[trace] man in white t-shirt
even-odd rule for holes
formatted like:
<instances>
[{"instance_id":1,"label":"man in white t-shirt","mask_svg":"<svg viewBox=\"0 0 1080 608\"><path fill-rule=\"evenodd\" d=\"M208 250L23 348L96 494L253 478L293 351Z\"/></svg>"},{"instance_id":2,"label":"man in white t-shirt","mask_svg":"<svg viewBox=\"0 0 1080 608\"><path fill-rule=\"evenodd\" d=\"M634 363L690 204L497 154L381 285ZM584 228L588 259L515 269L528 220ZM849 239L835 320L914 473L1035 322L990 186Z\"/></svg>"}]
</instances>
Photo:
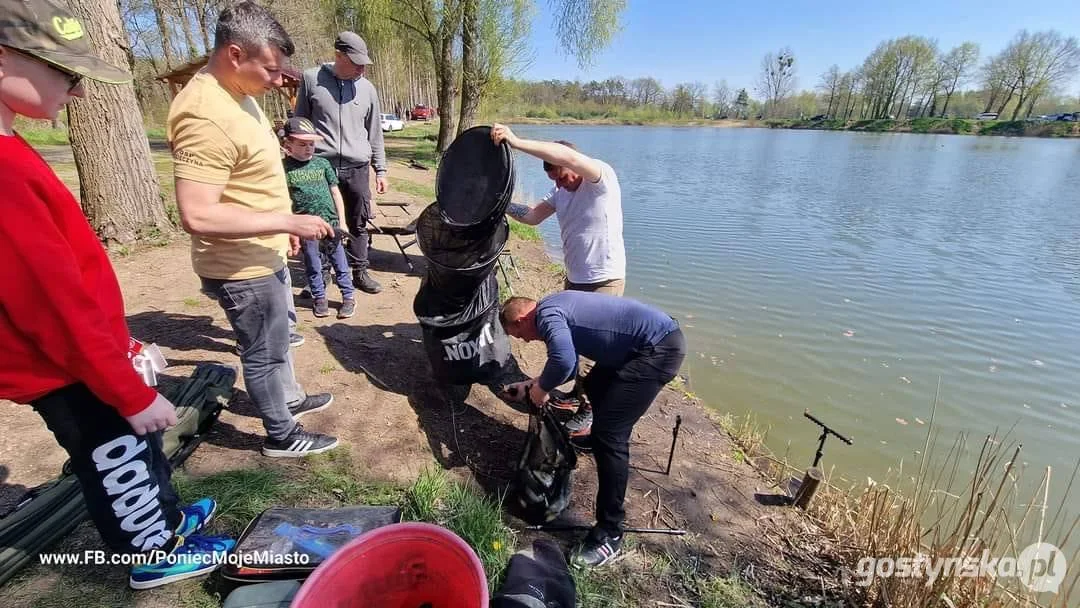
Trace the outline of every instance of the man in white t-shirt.
<instances>
[{"instance_id":1,"label":"man in white t-shirt","mask_svg":"<svg viewBox=\"0 0 1080 608\"><path fill-rule=\"evenodd\" d=\"M626 262L622 230L623 226L620 185L613 168L605 162L585 156L567 141L546 142L518 138L506 125L496 124L492 128L492 139L497 145L504 141L515 149L541 159L545 171L556 186L534 207L516 203L509 205L507 214L524 224L537 225L555 213L560 226L563 256L567 274L564 289L622 296L625 288ZM580 369L574 387L575 398L552 398L552 404L570 409L580 403L577 413L565 426L572 437L583 437L591 433L592 409L583 396Z\"/></svg>"},{"instance_id":2,"label":"man in white t-shirt","mask_svg":"<svg viewBox=\"0 0 1080 608\"><path fill-rule=\"evenodd\" d=\"M518 138L508 127L496 123L492 129L492 137L496 144L505 141L513 148L541 159L546 173L556 185L543 200L533 207L521 204L510 204L508 214L523 223L535 226L555 214L560 226L564 262L567 273L565 289L605 293L622 296L625 285L626 262L622 231L621 191L617 176L609 164L582 154L569 141L545 142Z\"/></svg>"}]
</instances>

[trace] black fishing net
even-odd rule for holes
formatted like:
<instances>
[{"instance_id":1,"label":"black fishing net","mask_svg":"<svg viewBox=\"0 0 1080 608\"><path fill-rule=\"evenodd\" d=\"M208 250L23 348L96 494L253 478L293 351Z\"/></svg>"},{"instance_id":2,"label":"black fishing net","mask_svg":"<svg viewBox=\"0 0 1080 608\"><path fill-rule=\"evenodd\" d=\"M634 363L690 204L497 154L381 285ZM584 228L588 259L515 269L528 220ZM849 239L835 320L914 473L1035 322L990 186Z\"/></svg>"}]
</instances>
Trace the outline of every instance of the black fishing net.
<instances>
[{"instance_id":1,"label":"black fishing net","mask_svg":"<svg viewBox=\"0 0 1080 608\"><path fill-rule=\"evenodd\" d=\"M491 268L504 248L509 235L509 225L504 216L490 226L459 228L448 224L442 220L437 203L428 206L417 219L416 229L417 242L429 262L429 272L451 270L460 276L467 275L482 276Z\"/></svg>"},{"instance_id":2,"label":"black fishing net","mask_svg":"<svg viewBox=\"0 0 1080 608\"><path fill-rule=\"evenodd\" d=\"M509 225L504 213L511 196L514 182L512 152L507 144L493 145L490 127L475 127L459 135L441 159L437 179L437 200L422 212L416 221L416 240L428 263L425 277L414 301L414 310L422 329L423 343L435 376L440 382L458 385L492 382L501 375L510 353L509 340L499 321L499 288L494 268L509 236Z\"/></svg>"},{"instance_id":3,"label":"black fishing net","mask_svg":"<svg viewBox=\"0 0 1080 608\"><path fill-rule=\"evenodd\" d=\"M436 187L436 195L445 223L460 227L487 224L497 219L504 213L512 195L514 183L512 150L506 143L496 146L491 140L491 128L487 126L478 126L467 130L457 137L443 155L438 168Z\"/></svg>"}]
</instances>

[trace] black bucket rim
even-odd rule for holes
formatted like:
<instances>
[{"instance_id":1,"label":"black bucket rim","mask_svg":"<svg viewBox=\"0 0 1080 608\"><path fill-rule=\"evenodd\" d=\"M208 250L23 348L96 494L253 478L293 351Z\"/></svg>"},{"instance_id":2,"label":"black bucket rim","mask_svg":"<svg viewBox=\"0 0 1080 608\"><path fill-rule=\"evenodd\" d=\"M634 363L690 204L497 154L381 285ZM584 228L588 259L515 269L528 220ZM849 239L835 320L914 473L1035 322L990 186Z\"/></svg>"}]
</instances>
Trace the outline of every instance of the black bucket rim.
<instances>
[{"instance_id":1,"label":"black bucket rim","mask_svg":"<svg viewBox=\"0 0 1080 608\"><path fill-rule=\"evenodd\" d=\"M513 152L508 143L504 141L499 145L503 158L503 164L506 169L506 181L490 201L484 201L484 206L490 208L489 212L475 221L464 222L454 218L446 213L440 201L443 200L441 185L446 174L444 168L447 164L446 159L453 153L455 144L465 141L466 136L470 137L473 132L485 131L484 137L490 140L490 134L492 127L488 125L478 125L467 129L458 135L443 154L437 167L435 190L440 213L445 223L455 227L470 227L483 225L492 222L495 216L503 215L512 197L515 184L514 157Z\"/></svg>"}]
</instances>

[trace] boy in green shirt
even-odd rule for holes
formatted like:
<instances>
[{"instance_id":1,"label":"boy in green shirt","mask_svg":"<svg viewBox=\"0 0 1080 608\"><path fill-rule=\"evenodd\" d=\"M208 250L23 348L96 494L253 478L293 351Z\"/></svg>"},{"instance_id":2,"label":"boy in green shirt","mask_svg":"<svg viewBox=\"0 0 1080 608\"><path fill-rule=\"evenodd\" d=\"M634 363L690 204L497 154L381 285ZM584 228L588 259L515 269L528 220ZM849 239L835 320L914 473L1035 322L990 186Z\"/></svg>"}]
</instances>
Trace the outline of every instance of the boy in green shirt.
<instances>
[{"instance_id":1,"label":"boy in green shirt","mask_svg":"<svg viewBox=\"0 0 1080 608\"><path fill-rule=\"evenodd\" d=\"M340 218L344 218L344 204L339 188L336 172L325 158L314 156L316 140L322 139L316 132L313 124L307 119L295 117L288 120L284 128L286 157L284 163L288 187L293 206L293 213L319 216L334 227L338 228ZM316 317L325 317L329 315L326 287L323 277L320 251L322 242L318 240L302 239L301 247L309 287L314 301L313 312ZM337 316L340 320L355 315L355 300L351 272L342 240L335 236L328 247L336 280L342 294L343 301Z\"/></svg>"}]
</instances>

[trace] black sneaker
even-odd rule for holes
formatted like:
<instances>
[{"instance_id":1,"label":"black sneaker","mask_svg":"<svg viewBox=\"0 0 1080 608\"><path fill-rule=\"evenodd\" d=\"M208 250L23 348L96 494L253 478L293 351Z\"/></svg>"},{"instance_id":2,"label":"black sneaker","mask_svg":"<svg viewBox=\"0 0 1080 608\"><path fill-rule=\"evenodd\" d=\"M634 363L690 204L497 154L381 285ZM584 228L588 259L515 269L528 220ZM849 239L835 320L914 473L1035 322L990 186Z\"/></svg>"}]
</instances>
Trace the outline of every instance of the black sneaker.
<instances>
[{"instance_id":1,"label":"black sneaker","mask_svg":"<svg viewBox=\"0 0 1080 608\"><path fill-rule=\"evenodd\" d=\"M594 528L583 543L573 554L571 558L571 565L577 568L593 568L602 566L608 563L618 555L621 549L622 541L622 536L612 537L605 534L602 540L596 540L596 529Z\"/></svg>"},{"instance_id":2,"label":"black sneaker","mask_svg":"<svg viewBox=\"0 0 1080 608\"><path fill-rule=\"evenodd\" d=\"M329 316L328 300L324 297L322 298L315 298L313 305L313 313L315 317L320 317L320 318Z\"/></svg>"},{"instance_id":3,"label":"black sneaker","mask_svg":"<svg viewBox=\"0 0 1080 608\"><path fill-rule=\"evenodd\" d=\"M549 404L554 408L561 410L577 411L583 404L578 397L572 394L564 392L555 388L549 395Z\"/></svg>"},{"instance_id":4,"label":"black sneaker","mask_svg":"<svg viewBox=\"0 0 1080 608\"><path fill-rule=\"evenodd\" d=\"M591 428L593 420L593 411L591 406L583 405L564 425L571 438L584 437L591 435Z\"/></svg>"},{"instance_id":5,"label":"black sneaker","mask_svg":"<svg viewBox=\"0 0 1080 608\"><path fill-rule=\"evenodd\" d=\"M342 319L353 317L356 309L355 299L351 298L343 300L342 304L338 311L337 318Z\"/></svg>"},{"instance_id":6,"label":"black sneaker","mask_svg":"<svg viewBox=\"0 0 1080 608\"><path fill-rule=\"evenodd\" d=\"M268 438L263 445L262 454L268 457L297 458L329 451L338 446L338 439L323 434L304 431L303 426L298 423L290 435L281 440L275 440Z\"/></svg>"},{"instance_id":7,"label":"black sneaker","mask_svg":"<svg viewBox=\"0 0 1080 608\"><path fill-rule=\"evenodd\" d=\"M583 453L590 454L594 451L594 446L591 434L587 435L581 436L572 436L569 438L571 446L578 452Z\"/></svg>"},{"instance_id":8,"label":"black sneaker","mask_svg":"<svg viewBox=\"0 0 1080 608\"><path fill-rule=\"evenodd\" d=\"M382 292L382 285L372 278L366 270L354 273L354 287L368 294L376 294Z\"/></svg>"},{"instance_id":9,"label":"black sneaker","mask_svg":"<svg viewBox=\"0 0 1080 608\"><path fill-rule=\"evenodd\" d=\"M301 402L294 406L290 406L289 410L295 421L307 414L320 411L329 407L333 402L333 396L329 393L320 393L322 394L309 395Z\"/></svg>"}]
</instances>

